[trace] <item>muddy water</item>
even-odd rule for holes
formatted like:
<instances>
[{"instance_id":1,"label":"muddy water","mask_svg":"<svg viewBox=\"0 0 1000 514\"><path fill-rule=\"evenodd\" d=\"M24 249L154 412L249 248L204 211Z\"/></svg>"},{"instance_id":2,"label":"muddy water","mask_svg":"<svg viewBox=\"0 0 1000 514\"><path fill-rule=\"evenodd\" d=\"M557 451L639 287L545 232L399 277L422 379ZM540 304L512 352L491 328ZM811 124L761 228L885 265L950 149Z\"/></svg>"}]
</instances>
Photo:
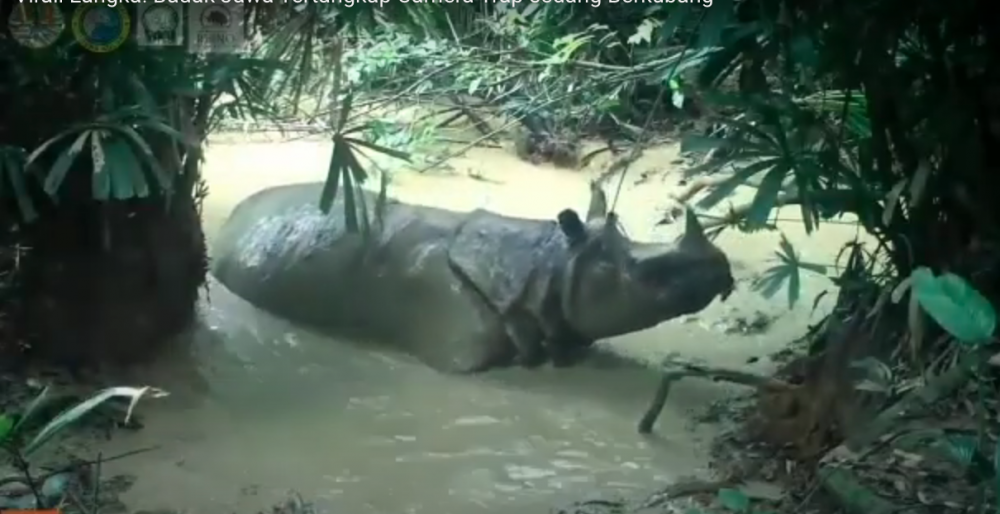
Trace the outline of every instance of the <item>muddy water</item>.
<instances>
[{"instance_id":1,"label":"muddy water","mask_svg":"<svg viewBox=\"0 0 1000 514\"><path fill-rule=\"evenodd\" d=\"M140 479L125 499L134 509L178 508L193 512L246 512L267 507L293 489L316 501L321 511L344 513L493 513L546 511L550 505L603 491L648 490L682 476L704 474L704 452L713 427L692 427L691 412L726 393L721 386L697 382L683 383L676 389L654 437L640 438L633 428L655 386L657 376L643 368L602 358L590 366L567 370L505 371L474 377L445 376L400 355L377 352L361 344L323 337L256 310L214 282L203 308L204 324L193 333L190 344L151 368L134 371L127 379L168 388L173 396L145 406L146 430L114 438L105 453L154 444L162 449L115 463L114 470L136 474ZM465 210L481 206L512 214L549 219L563 207L586 208L586 174L531 166L500 150L477 150L452 161L453 175L396 175L391 192L404 200ZM762 356L802 332L809 315L767 302L745 290L700 315L605 343L605 347L636 360L656 360L672 352L722 365L744 366L749 357ZM215 144L208 155L206 175L211 193L204 212L209 241L236 202L257 190L276 184L322 179L330 150L325 143ZM673 179L648 185L627 185L618 209L631 236L646 239L672 238L677 228L651 229ZM760 272L778 237L729 238L721 242L733 257L738 280ZM767 336L727 336L718 325L723 318L759 311L778 316ZM853 232L848 229L823 232L805 253L825 258ZM637 167L662 167L677 157L675 147L656 151ZM824 278L804 278L806 299L828 285ZM467 170L476 170L480 179L467 177ZM767 368L766 358L754 366Z\"/></svg>"}]
</instances>

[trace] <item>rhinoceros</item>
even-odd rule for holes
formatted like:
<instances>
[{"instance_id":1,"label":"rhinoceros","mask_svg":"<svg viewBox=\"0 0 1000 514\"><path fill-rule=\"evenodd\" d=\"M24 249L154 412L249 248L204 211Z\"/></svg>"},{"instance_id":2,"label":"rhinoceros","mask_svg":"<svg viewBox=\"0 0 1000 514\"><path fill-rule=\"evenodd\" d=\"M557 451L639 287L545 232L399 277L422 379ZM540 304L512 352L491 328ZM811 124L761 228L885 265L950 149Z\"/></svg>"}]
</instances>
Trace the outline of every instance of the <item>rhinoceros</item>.
<instances>
[{"instance_id":1,"label":"rhinoceros","mask_svg":"<svg viewBox=\"0 0 1000 514\"><path fill-rule=\"evenodd\" d=\"M317 202L324 184L309 183L268 188L241 201L225 222L213 247L212 274L229 290L265 311L334 335L388 344L444 372L469 373L510 366L571 365L581 361L594 341L645 329L679 316L700 311L718 297L724 300L735 284L727 256L707 239L695 215L689 213L684 234L671 244L634 243L622 233L615 213L608 212L605 194L596 183L591 184L591 200L585 221L572 209L561 210L554 220L519 219L484 210L457 212L388 200L376 222L365 234L347 232L336 203L330 215L320 212ZM374 206L377 200L368 196L364 204Z\"/></svg>"}]
</instances>

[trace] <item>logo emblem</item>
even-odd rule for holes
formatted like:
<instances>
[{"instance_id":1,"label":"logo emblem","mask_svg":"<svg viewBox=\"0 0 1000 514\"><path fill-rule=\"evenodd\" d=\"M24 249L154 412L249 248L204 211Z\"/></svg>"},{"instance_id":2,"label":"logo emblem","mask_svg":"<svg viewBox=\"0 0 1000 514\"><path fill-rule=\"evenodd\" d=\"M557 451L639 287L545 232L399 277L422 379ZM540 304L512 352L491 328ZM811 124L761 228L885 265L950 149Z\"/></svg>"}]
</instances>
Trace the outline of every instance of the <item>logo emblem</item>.
<instances>
[{"instance_id":1,"label":"logo emblem","mask_svg":"<svg viewBox=\"0 0 1000 514\"><path fill-rule=\"evenodd\" d=\"M142 46L162 47L167 46L180 46L183 41L183 32L181 10L182 6L178 4L140 4L137 10L137 17L139 21L136 33L137 43Z\"/></svg>"},{"instance_id":2,"label":"logo emblem","mask_svg":"<svg viewBox=\"0 0 1000 514\"><path fill-rule=\"evenodd\" d=\"M245 39L244 28L244 11L242 3L231 3L224 5L215 4L203 5L188 5L189 21L189 50L193 53L239 53L243 48Z\"/></svg>"},{"instance_id":3,"label":"logo emblem","mask_svg":"<svg viewBox=\"0 0 1000 514\"><path fill-rule=\"evenodd\" d=\"M131 27L131 20L124 5L118 4L114 7L104 4L87 4L77 8L73 15L72 24L73 33L78 42L86 49L96 53L105 53L113 51L123 45L127 40Z\"/></svg>"},{"instance_id":4,"label":"logo emblem","mask_svg":"<svg viewBox=\"0 0 1000 514\"><path fill-rule=\"evenodd\" d=\"M65 20L58 4L33 4L25 2L20 2L14 6L8 19L8 26L13 39L24 46L34 49L40 49L52 45L61 35L65 27Z\"/></svg>"}]
</instances>

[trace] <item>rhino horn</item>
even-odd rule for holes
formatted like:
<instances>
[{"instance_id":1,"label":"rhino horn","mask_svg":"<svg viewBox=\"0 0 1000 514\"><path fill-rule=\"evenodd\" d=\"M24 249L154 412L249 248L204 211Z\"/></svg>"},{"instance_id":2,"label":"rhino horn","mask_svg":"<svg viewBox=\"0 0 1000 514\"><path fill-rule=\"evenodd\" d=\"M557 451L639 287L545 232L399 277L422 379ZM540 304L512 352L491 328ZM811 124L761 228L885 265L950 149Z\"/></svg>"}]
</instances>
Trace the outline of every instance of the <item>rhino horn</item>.
<instances>
[{"instance_id":1,"label":"rhino horn","mask_svg":"<svg viewBox=\"0 0 1000 514\"><path fill-rule=\"evenodd\" d=\"M696 245L706 244L710 243L700 222L698 217L689 206L686 210L686 225L684 234L681 241L685 244Z\"/></svg>"},{"instance_id":2,"label":"rhino horn","mask_svg":"<svg viewBox=\"0 0 1000 514\"><path fill-rule=\"evenodd\" d=\"M589 186L591 194L590 203L587 214L587 222L603 218L607 215L608 211L606 195L600 185L597 181L591 181Z\"/></svg>"}]
</instances>

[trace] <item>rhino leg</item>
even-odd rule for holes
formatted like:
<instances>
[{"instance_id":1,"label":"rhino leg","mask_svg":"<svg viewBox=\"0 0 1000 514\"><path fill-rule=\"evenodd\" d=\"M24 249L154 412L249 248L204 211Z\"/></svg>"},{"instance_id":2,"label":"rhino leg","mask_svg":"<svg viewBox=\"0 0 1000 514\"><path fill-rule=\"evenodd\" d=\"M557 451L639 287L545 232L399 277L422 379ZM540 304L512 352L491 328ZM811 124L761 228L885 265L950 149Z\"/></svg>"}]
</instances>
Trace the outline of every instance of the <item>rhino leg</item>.
<instances>
[{"instance_id":1,"label":"rhino leg","mask_svg":"<svg viewBox=\"0 0 1000 514\"><path fill-rule=\"evenodd\" d=\"M504 367L511 364L516 357L516 348L506 342L502 327L494 313L466 289L458 292L465 295L464 299L455 298L454 302L440 301L437 307L421 309L422 321L413 322L411 333L402 339L409 341L409 349L419 360L440 371L463 374L483 371L496 367ZM430 300L426 295L421 300Z\"/></svg>"},{"instance_id":2,"label":"rhino leg","mask_svg":"<svg viewBox=\"0 0 1000 514\"><path fill-rule=\"evenodd\" d=\"M563 322L559 321L542 321L542 329L545 334L545 348L554 367L570 367L576 365L588 355L588 351L593 342L574 331Z\"/></svg>"},{"instance_id":3,"label":"rhino leg","mask_svg":"<svg viewBox=\"0 0 1000 514\"><path fill-rule=\"evenodd\" d=\"M569 367L575 365L585 358L593 341L579 334L569 326L562 314L562 306L558 295L551 293L553 287L551 274L538 277L527 290L522 299L529 312L536 313L535 321L540 331L540 336L543 342L544 351L554 367Z\"/></svg>"},{"instance_id":4,"label":"rhino leg","mask_svg":"<svg viewBox=\"0 0 1000 514\"><path fill-rule=\"evenodd\" d=\"M546 352L542 345L544 338L543 332L530 314L522 309L518 308L508 312L503 319L506 333L518 352L513 363L528 368L538 367L547 360Z\"/></svg>"}]
</instances>

